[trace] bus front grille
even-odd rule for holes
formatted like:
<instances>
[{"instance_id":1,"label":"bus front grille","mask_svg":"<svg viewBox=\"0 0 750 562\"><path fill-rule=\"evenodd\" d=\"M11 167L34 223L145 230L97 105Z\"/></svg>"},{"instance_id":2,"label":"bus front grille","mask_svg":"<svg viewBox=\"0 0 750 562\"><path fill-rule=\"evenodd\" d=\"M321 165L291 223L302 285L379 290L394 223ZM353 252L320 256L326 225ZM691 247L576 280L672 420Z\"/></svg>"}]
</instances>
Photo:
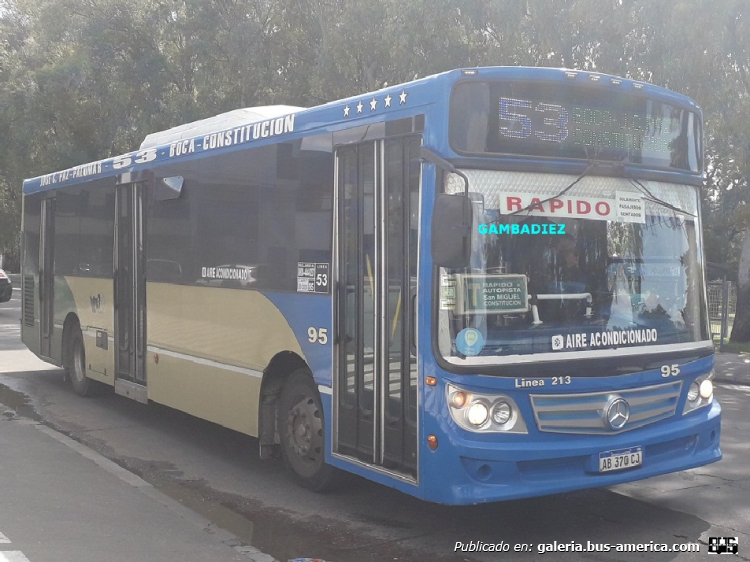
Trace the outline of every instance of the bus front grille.
<instances>
[{"instance_id":1,"label":"bus front grille","mask_svg":"<svg viewBox=\"0 0 750 562\"><path fill-rule=\"evenodd\" d=\"M530 395L531 402L538 430L544 432L579 434L614 434L624 432L656 422L674 415L682 386L682 381L676 381L671 383L625 390L575 394L558 394ZM629 414L625 424L615 430L608 422L606 409L619 397L625 400Z\"/></svg>"}]
</instances>

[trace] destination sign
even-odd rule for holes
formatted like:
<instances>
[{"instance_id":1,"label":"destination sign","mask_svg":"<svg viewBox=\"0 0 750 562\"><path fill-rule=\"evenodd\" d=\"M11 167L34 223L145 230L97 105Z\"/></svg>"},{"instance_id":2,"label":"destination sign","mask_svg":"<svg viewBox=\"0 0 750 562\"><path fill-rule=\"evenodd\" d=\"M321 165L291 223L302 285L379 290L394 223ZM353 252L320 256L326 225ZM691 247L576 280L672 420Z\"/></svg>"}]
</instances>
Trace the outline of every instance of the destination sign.
<instances>
[{"instance_id":1,"label":"destination sign","mask_svg":"<svg viewBox=\"0 0 750 562\"><path fill-rule=\"evenodd\" d=\"M457 309L459 314L493 314L523 312L528 312L527 279L525 275L471 275L457 275L459 301Z\"/></svg>"},{"instance_id":2,"label":"destination sign","mask_svg":"<svg viewBox=\"0 0 750 562\"><path fill-rule=\"evenodd\" d=\"M586 87L576 84L513 82L466 82L458 85L454 90L451 102L450 137L453 148L460 153L494 153L615 161L699 172L701 168L699 155L700 121L696 112L649 98L642 93Z\"/></svg>"}]
</instances>

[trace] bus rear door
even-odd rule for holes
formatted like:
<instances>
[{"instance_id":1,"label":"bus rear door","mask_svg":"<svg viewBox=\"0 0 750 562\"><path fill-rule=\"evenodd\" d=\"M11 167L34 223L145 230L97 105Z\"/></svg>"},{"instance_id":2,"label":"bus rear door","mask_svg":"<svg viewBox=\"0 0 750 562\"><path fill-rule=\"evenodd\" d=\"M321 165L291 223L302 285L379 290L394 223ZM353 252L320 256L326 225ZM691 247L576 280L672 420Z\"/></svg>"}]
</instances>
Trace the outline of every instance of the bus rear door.
<instances>
[{"instance_id":1,"label":"bus rear door","mask_svg":"<svg viewBox=\"0 0 750 562\"><path fill-rule=\"evenodd\" d=\"M40 235L39 276L40 324L40 355L47 357L52 357L52 343L54 324L54 251L55 199L48 198L41 201Z\"/></svg>"},{"instance_id":2,"label":"bus rear door","mask_svg":"<svg viewBox=\"0 0 750 562\"><path fill-rule=\"evenodd\" d=\"M143 403L147 402L145 362L146 321L145 300L145 292L143 202L143 183L123 183L117 186L115 212L115 290L115 392Z\"/></svg>"}]
</instances>

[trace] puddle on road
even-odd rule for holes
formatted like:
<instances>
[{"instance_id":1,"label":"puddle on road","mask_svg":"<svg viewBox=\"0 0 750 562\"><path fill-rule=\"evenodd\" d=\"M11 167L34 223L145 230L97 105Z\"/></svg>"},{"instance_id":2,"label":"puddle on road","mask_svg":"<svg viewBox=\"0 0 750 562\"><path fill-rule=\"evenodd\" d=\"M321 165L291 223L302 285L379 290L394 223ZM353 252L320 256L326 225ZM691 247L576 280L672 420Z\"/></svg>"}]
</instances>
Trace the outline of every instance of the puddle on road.
<instances>
[{"instance_id":1,"label":"puddle on road","mask_svg":"<svg viewBox=\"0 0 750 562\"><path fill-rule=\"evenodd\" d=\"M416 553L408 551L397 544L372 541L364 543L362 537L348 530L345 525L334 521L325 521L321 518L307 519L303 522L276 508L263 507L253 500L227 496L207 488L200 482L177 481L151 474L141 476L148 482L164 493L207 519L219 527L235 535L245 544L253 546L283 562L297 558L318 558L330 562L381 562L385 560L435 561L441 558L425 553L421 557Z\"/></svg>"},{"instance_id":2,"label":"puddle on road","mask_svg":"<svg viewBox=\"0 0 750 562\"><path fill-rule=\"evenodd\" d=\"M34 409L28 396L20 392L13 390L6 386L0 384L0 414L5 417L9 418L17 415L38 421L42 421L41 418Z\"/></svg>"}]
</instances>

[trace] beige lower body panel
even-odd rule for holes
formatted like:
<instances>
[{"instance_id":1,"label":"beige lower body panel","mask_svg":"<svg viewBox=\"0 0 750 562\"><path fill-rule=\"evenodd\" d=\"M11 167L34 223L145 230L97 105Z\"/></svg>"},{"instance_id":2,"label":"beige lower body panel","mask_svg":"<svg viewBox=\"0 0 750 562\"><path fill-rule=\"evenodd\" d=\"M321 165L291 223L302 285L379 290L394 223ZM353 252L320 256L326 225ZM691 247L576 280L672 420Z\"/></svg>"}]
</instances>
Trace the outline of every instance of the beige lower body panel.
<instances>
[{"instance_id":1,"label":"beige lower body panel","mask_svg":"<svg viewBox=\"0 0 750 562\"><path fill-rule=\"evenodd\" d=\"M149 399L154 401L252 436L258 436L258 415L262 373L276 354L285 351L296 353L304 359L299 343L284 316L270 300L257 291L210 287L172 285L159 283L147 283L147 331L148 347L145 364Z\"/></svg>"},{"instance_id":2,"label":"beige lower body panel","mask_svg":"<svg viewBox=\"0 0 750 562\"><path fill-rule=\"evenodd\" d=\"M67 299L58 295L56 302L61 301L66 304L65 311L76 313L81 327L86 356L87 377L94 380L110 385L114 385L114 324L113 319L114 311L112 295L113 287L113 280L93 278L73 277L64 277L65 289L71 297ZM107 340L106 349L97 346L97 332L103 333ZM62 322L66 319L62 316L58 319L62 335ZM59 294L61 286L59 282L55 287Z\"/></svg>"},{"instance_id":3,"label":"beige lower body panel","mask_svg":"<svg viewBox=\"0 0 750 562\"><path fill-rule=\"evenodd\" d=\"M201 359L154 348L149 348L146 360L146 367L148 375L148 396L150 400L176 409L252 436L258 436L258 402L260 394L261 374L253 375L246 372L239 372L230 365L222 366Z\"/></svg>"}]
</instances>

